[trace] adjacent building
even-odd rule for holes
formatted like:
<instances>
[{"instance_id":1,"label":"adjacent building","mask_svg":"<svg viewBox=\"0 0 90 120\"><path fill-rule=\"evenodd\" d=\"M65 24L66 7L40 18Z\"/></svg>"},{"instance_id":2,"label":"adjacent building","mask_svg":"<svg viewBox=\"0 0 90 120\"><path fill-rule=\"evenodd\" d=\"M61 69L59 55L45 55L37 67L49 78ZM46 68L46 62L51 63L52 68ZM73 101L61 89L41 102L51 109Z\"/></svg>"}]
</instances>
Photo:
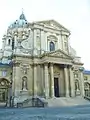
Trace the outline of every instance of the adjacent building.
<instances>
[{"instance_id":1,"label":"adjacent building","mask_svg":"<svg viewBox=\"0 0 90 120\"><path fill-rule=\"evenodd\" d=\"M83 71L84 77L84 85L85 95L86 97L90 97L90 71L89 70L85 70Z\"/></svg>"}]
</instances>

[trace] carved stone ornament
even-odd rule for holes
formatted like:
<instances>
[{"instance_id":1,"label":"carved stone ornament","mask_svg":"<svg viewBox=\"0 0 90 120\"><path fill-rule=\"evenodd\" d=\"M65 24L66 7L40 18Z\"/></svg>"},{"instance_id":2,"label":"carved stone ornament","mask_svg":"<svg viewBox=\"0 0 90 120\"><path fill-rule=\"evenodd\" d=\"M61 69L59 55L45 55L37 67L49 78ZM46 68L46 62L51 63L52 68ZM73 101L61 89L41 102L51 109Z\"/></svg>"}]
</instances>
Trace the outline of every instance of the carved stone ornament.
<instances>
[{"instance_id":1,"label":"carved stone ornament","mask_svg":"<svg viewBox=\"0 0 90 120\"><path fill-rule=\"evenodd\" d=\"M30 35L30 31L28 30L29 31L23 30L22 31L18 31L18 39L17 37L18 41L22 41L28 39L29 35Z\"/></svg>"},{"instance_id":2,"label":"carved stone ornament","mask_svg":"<svg viewBox=\"0 0 90 120\"><path fill-rule=\"evenodd\" d=\"M27 54L32 55L32 50L24 49L20 49L21 52Z\"/></svg>"},{"instance_id":3,"label":"carved stone ornament","mask_svg":"<svg viewBox=\"0 0 90 120\"><path fill-rule=\"evenodd\" d=\"M29 68L29 64L21 64L21 70L24 75L27 74Z\"/></svg>"}]
</instances>

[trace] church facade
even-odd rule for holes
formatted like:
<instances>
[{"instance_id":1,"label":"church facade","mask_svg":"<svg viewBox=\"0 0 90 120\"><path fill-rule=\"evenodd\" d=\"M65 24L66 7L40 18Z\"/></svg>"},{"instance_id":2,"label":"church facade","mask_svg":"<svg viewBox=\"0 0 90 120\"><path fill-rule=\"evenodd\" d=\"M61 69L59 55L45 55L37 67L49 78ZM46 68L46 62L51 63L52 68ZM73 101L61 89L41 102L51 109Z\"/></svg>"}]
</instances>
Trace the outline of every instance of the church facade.
<instances>
[{"instance_id":1,"label":"church facade","mask_svg":"<svg viewBox=\"0 0 90 120\"><path fill-rule=\"evenodd\" d=\"M54 20L41 21L30 23L26 20L24 13L22 13L19 18L18 20L17 20L9 26L6 33L3 37L2 42L2 49L0 52L0 56L1 60L0 65L0 101L3 102L9 101L13 97L15 103L16 103L21 100L24 100L32 96L36 96L43 97L46 99L48 99L56 97L69 97L84 96L84 87L83 68L83 64L80 59L82 58L76 56L74 49L70 47L69 41L70 31L66 28Z\"/></svg>"}]
</instances>

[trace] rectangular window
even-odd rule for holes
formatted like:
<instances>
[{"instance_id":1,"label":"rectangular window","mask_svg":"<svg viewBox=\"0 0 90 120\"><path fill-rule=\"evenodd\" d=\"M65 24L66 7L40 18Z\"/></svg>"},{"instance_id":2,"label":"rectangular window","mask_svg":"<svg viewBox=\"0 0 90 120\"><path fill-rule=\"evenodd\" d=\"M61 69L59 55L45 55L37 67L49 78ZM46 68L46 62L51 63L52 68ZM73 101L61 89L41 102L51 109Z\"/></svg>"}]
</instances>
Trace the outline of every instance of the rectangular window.
<instances>
[{"instance_id":1,"label":"rectangular window","mask_svg":"<svg viewBox=\"0 0 90 120\"><path fill-rule=\"evenodd\" d=\"M5 70L3 71L2 72L2 77L5 77L7 73L7 71Z\"/></svg>"}]
</instances>

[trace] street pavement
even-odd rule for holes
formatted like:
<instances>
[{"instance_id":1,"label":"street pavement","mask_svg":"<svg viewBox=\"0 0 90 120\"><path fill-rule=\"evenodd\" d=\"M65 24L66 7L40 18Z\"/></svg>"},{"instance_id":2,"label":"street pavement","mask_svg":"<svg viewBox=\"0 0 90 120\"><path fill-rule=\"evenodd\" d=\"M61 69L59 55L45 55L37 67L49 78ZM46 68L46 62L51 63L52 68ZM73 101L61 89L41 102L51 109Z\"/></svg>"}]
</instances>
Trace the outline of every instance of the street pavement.
<instances>
[{"instance_id":1,"label":"street pavement","mask_svg":"<svg viewBox=\"0 0 90 120\"><path fill-rule=\"evenodd\" d=\"M90 105L85 105L81 106L68 107L52 108L21 108L23 109L19 108L0 108L0 120L90 120Z\"/></svg>"}]
</instances>

